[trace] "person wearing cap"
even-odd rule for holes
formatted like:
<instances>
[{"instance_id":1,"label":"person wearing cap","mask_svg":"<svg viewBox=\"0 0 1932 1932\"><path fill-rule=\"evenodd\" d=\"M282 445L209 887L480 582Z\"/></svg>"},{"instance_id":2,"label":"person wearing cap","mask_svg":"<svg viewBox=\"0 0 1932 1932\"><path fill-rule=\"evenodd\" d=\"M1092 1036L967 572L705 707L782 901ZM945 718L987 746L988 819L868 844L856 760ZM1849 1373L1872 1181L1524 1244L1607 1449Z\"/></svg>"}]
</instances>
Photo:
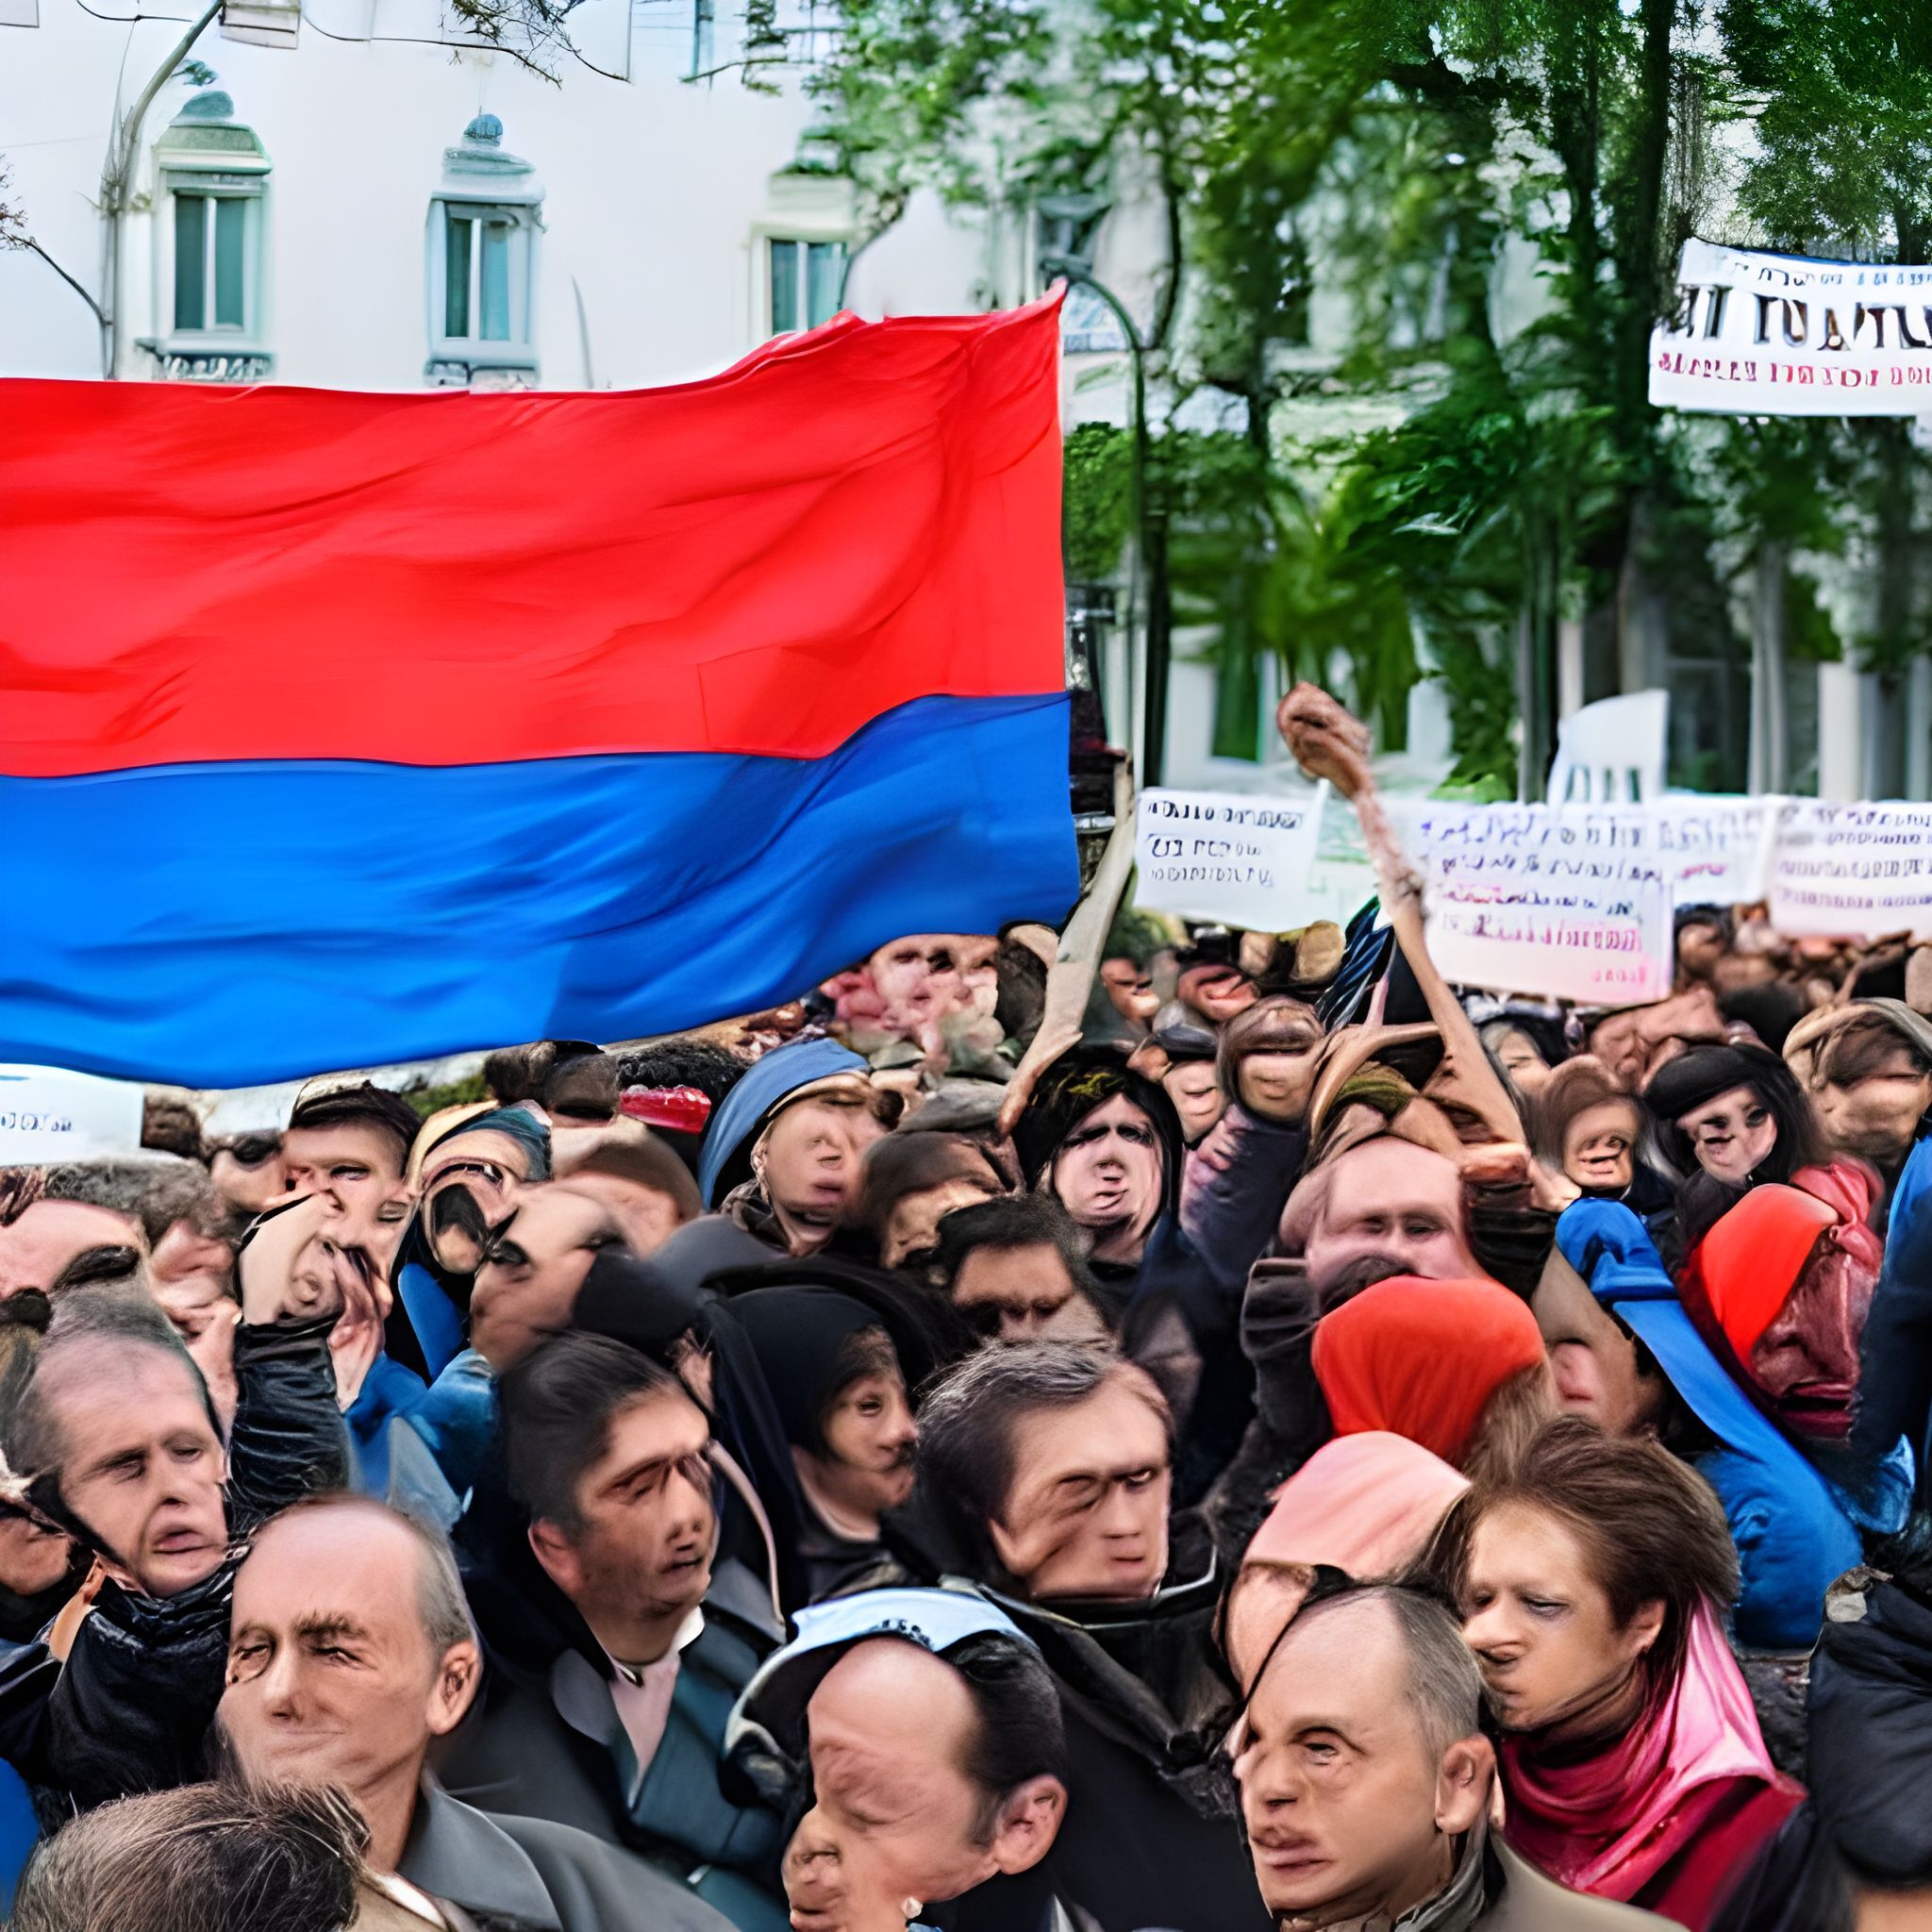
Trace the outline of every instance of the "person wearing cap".
<instances>
[{"instance_id":1,"label":"person wearing cap","mask_svg":"<svg viewBox=\"0 0 1932 1932\"><path fill-rule=\"evenodd\" d=\"M1800 1020L1784 1041L1783 1056L1815 1102L1825 1135L1835 1151L1871 1161L1890 1191L1914 1146L1925 1134L1932 1107L1932 1021L1899 999L1871 998L1813 1013Z\"/></svg>"},{"instance_id":2,"label":"person wearing cap","mask_svg":"<svg viewBox=\"0 0 1932 1932\"><path fill-rule=\"evenodd\" d=\"M766 1053L735 1086L709 1119L700 1161L699 1189L708 1211L723 1215L767 1247L796 1256L815 1255L830 1242L858 1185L861 1156L882 1129L874 1112L869 1065L860 1056L829 1038L796 1041Z\"/></svg>"},{"instance_id":3,"label":"person wearing cap","mask_svg":"<svg viewBox=\"0 0 1932 1932\"><path fill-rule=\"evenodd\" d=\"M767 1659L741 1697L726 1730L726 1760L785 1802L808 1790L811 1800L788 1846L783 1872L794 1926L805 1932L901 1932L929 1903L957 1899L1001 1874L1014 1880L1036 1870L1053 1847L1067 1807L1065 1742L1058 1691L1037 1647L1002 1610L972 1592L898 1588L870 1591L799 1613L797 1637ZM1035 1890L1024 1906L1012 1891L1011 1932L1045 1932L1055 1901Z\"/></svg>"},{"instance_id":4,"label":"person wearing cap","mask_svg":"<svg viewBox=\"0 0 1932 1932\"><path fill-rule=\"evenodd\" d=\"M1740 1643L1755 1650L1787 1654L1808 1648L1816 1637L1825 1591L1835 1577L1860 1560L1859 1534L1829 1484L1747 1395L1701 1336L1641 1220L1621 1202L1578 1201L1557 1221L1556 1247L1532 1305L1552 1360L1559 1406L1615 1436L1654 1435L1690 1463L1717 1493L1739 1555L1742 1582L1733 1622Z\"/></svg>"},{"instance_id":5,"label":"person wearing cap","mask_svg":"<svg viewBox=\"0 0 1932 1932\"><path fill-rule=\"evenodd\" d=\"M1751 1189L1714 1224L1679 1271L1679 1287L1686 1310L1745 1392L1827 1480L1852 1518L1870 1531L1890 1535L1905 1526L1916 1474L1911 1447L1898 1439L1874 1460L1851 1445L1863 1338L1884 1258L1884 1245L1867 1222L1878 1191L1874 1174L1861 1162L1838 1162L1802 1174L1803 1187L1768 1184Z\"/></svg>"},{"instance_id":6,"label":"person wearing cap","mask_svg":"<svg viewBox=\"0 0 1932 1932\"><path fill-rule=\"evenodd\" d=\"M368 1082L316 1081L297 1095L281 1145L281 1170L289 1191L321 1198L330 1239L363 1249L378 1271L387 1277L409 1210L408 1158L422 1124L415 1110L402 1095Z\"/></svg>"}]
</instances>

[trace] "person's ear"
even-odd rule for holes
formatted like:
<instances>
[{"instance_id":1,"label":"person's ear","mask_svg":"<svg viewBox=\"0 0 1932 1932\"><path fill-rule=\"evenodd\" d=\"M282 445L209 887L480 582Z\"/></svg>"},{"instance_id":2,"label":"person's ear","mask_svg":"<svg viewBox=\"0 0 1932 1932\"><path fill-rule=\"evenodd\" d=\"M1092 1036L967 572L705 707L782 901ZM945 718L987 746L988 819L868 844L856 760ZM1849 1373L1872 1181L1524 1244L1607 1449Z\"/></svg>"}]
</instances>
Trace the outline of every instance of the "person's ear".
<instances>
[{"instance_id":1,"label":"person's ear","mask_svg":"<svg viewBox=\"0 0 1932 1932\"><path fill-rule=\"evenodd\" d=\"M473 1700L479 1681L481 1662L479 1648L474 1641L466 1639L452 1646L443 1656L431 1689L428 1708L428 1727L433 1738L447 1735L459 1723Z\"/></svg>"},{"instance_id":2,"label":"person's ear","mask_svg":"<svg viewBox=\"0 0 1932 1932\"><path fill-rule=\"evenodd\" d=\"M1021 1541L1012 1536L996 1519L989 1517L986 1523L986 1530L995 1555L1003 1568L1010 1574L1021 1580L1024 1580L1024 1573L1017 1567L1023 1549Z\"/></svg>"},{"instance_id":3,"label":"person's ear","mask_svg":"<svg viewBox=\"0 0 1932 1932\"><path fill-rule=\"evenodd\" d=\"M537 1518L528 1525L527 1536L531 1549L545 1573L565 1595L575 1600L583 1584L583 1567L569 1541L555 1524Z\"/></svg>"},{"instance_id":4,"label":"person's ear","mask_svg":"<svg viewBox=\"0 0 1932 1932\"><path fill-rule=\"evenodd\" d=\"M1660 1637L1666 1617L1666 1605L1661 1599L1653 1599L1640 1605L1624 1628L1624 1636L1633 1660L1641 1657L1653 1649Z\"/></svg>"},{"instance_id":5,"label":"person's ear","mask_svg":"<svg viewBox=\"0 0 1932 1932\"><path fill-rule=\"evenodd\" d=\"M1043 1774L1026 1781L1006 1795L995 1827L991 1851L996 1872L1013 1875L1036 1866L1052 1847L1065 1814L1067 1800L1066 1789L1057 1777Z\"/></svg>"},{"instance_id":6,"label":"person's ear","mask_svg":"<svg viewBox=\"0 0 1932 1932\"><path fill-rule=\"evenodd\" d=\"M1443 1755L1438 1774L1434 1820L1439 1830L1448 1836L1458 1836L1471 1830L1488 1807L1496 1767L1493 1748L1487 1737L1476 1734L1454 1742Z\"/></svg>"}]
</instances>

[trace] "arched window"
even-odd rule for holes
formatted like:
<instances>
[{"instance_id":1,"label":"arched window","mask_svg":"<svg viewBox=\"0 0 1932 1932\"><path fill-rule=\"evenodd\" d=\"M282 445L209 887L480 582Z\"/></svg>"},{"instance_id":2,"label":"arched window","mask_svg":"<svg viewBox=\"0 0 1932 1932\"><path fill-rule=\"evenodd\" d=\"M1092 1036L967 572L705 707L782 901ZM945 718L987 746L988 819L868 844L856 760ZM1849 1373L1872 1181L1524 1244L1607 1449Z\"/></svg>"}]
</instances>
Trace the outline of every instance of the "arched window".
<instances>
[{"instance_id":1,"label":"arched window","mask_svg":"<svg viewBox=\"0 0 1932 1932\"><path fill-rule=\"evenodd\" d=\"M429 354L426 374L432 383L465 387L483 375L533 384L539 366L535 339L534 270L543 192L529 163L502 150L503 124L487 112L471 120L458 145L445 150L443 180L430 201L426 245Z\"/></svg>"}]
</instances>

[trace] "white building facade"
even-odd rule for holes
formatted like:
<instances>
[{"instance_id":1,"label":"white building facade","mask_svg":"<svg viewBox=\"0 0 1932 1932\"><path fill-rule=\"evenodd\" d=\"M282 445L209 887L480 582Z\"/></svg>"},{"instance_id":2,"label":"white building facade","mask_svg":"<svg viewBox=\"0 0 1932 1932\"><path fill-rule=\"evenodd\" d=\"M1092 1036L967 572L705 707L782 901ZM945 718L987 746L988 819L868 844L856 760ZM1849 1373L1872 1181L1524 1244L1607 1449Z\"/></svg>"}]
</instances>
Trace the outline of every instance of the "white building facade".
<instances>
[{"instance_id":1,"label":"white building facade","mask_svg":"<svg viewBox=\"0 0 1932 1932\"><path fill-rule=\"evenodd\" d=\"M175 62L183 19L137 16L131 0L0 0L0 153L12 175L6 193L40 251L0 251L0 374L83 378L105 373L98 318L48 258L112 314L111 373L124 379L262 381L391 391L433 387L631 388L687 379L724 367L779 329L808 326L836 311L855 233L847 184L793 167L812 111L793 68L773 92L743 85L732 14L714 19L712 0L583 0L565 17L570 44L533 49L555 80L484 44L447 0L234 0ZM1019 293L994 286L984 225L960 225L926 204L855 262L846 299L863 313L974 310ZM121 195L102 192L117 128L158 70L169 69L141 120ZM793 59L808 58L819 26L799 8L786 19Z\"/></svg>"}]
</instances>

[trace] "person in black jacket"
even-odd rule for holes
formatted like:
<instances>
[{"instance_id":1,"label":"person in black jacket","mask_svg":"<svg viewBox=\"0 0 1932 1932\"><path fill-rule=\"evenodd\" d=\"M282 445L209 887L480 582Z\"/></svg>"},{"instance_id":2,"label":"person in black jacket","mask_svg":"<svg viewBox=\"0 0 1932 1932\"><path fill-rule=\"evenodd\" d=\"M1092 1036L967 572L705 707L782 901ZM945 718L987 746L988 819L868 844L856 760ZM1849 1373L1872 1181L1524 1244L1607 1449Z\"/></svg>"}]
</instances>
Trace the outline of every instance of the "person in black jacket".
<instances>
[{"instance_id":1,"label":"person in black jacket","mask_svg":"<svg viewBox=\"0 0 1932 1932\"><path fill-rule=\"evenodd\" d=\"M27 1374L8 1390L0 1436L17 1496L97 1555L104 1577L64 1666L41 1643L15 1654L0 1675L0 1752L42 1796L43 1816L193 1779L223 1684L228 1611L236 1565L255 1529L290 1501L346 1482L350 1459L326 1340L342 1304L323 1260L320 1205L306 1199L263 1224L242 1256L242 1317L234 1346L240 1403L225 1444L202 1377L162 1312L144 1293L102 1287L63 1295Z\"/></svg>"},{"instance_id":2,"label":"person in black jacket","mask_svg":"<svg viewBox=\"0 0 1932 1932\"><path fill-rule=\"evenodd\" d=\"M1220 1582L1203 1532L1185 1515L1171 1524L1172 1418L1146 1373L1109 1350L1059 1341L988 1347L957 1366L920 1407L919 1487L907 1508L886 1518L887 1536L914 1581L969 1578L1040 1648L1060 1691L1070 1761L1068 1819L1053 1850L1035 1871L982 1885L958 1907L958 1932L1036 1924L1043 1900L1057 1899L1101 1932L1160 1926L1178 1932L1262 1932L1271 1924L1240 1837L1233 1790L1214 1761L1238 1699L1212 1636Z\"/></svg>"}]
</instances>

